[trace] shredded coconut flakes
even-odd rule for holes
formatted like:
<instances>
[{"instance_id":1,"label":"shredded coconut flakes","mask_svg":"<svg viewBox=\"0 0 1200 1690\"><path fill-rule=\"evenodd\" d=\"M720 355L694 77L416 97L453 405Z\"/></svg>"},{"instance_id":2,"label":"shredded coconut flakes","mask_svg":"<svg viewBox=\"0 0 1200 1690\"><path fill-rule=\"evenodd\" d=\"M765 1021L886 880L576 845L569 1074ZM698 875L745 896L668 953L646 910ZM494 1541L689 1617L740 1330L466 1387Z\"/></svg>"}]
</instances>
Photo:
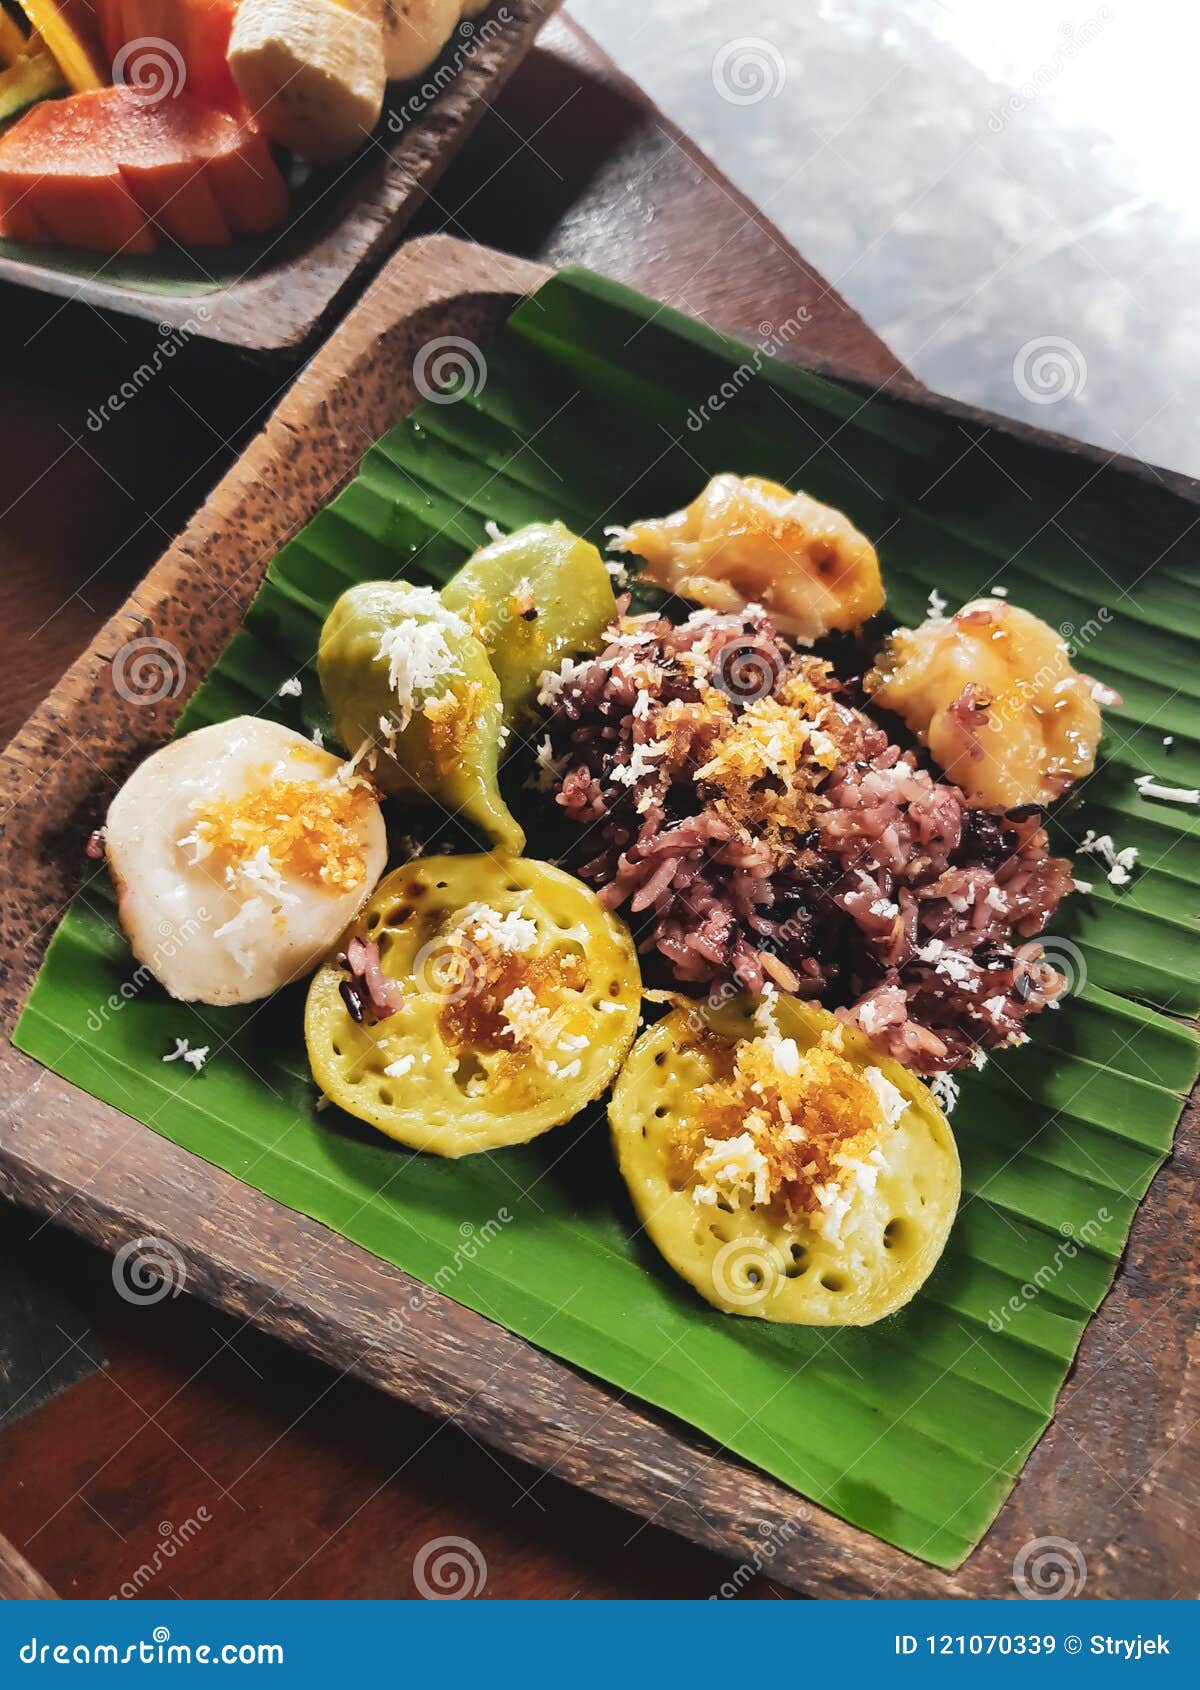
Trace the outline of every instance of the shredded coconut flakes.
<instances>
[{"instance_id":1,"label":"shredded coconut flakes","mask_svg":"<svg viewBox=\"0 0 1200 1690\"><path fill-rule=\"evenodd\" d=\"M1143 775L1135 778L1135 784L1142 798L1156 798L1162 801L1193 805L1200 803L1200 789L1193 789L1169 786L1161 784L1151 775Z\"/></svg>"},{"instance_id":2,"label":"shredded coconut flakes","mask_svg":"<svg viewBox=\"0 0 1200 1690\"><path fill-rule=\"evenodd\" d=\"M945 1113L951 1115L959 1098L959 1086L950 1073L943 1073L934 1076L928 1083L930 1091Z\"/></svg>"},{"instance_id":3,"label":"shredded coconut flakes","mask_svg":"<svg viewBox=\"0 0 1200 1690\"><path fill-rule=\"evenodd\" d=\"M894 1126L908 1108L908 1100L900 1090L883 1073L878 1067L870 1066L863 1071L863 1077L874 1092L878 1100L883 1121L888 1128Z\"/></svg>"},{"instance_id":4,"label":"shredded coconut flakes","mask_svg":"<svg viewBox=\"0 0 1200 1690\"><path fill-rule=\"evenodd\" d=\"M191 1047L188 1040L177 1036L175 1040L175 1049L161 1058L163 1063L170 1063L181 1059L198 1073L203 1068L208 1058L210 1047L206 1045L201 1047Z\"/></svg>"},{"instance_id":5,"label":"shredded coconut flakes","mask_svg":"<svg viewBox=\"0 0 1200 1690\"><path fill-rule=\"evenodd\" d=\"M1111 836L1106 834L1099 836L1090 828L1078 848L1082 853L1096 855L1107 867L1107 878L1115 887L1128 884L1131 878L1130 871L1137 862L1139 854L1137 847L1128 847L1118 850Z\"/></svg>"},{"instance_id":6,"label":"shredded coconut flakes","mask_svg":"<svg viewBox=\"0 0 1200 1690\"><path fill-rule=\"evenodd\" d=\"M244 974L251 974L253 966L253 958L250 949L239 942L242 935L265 915L269 914L269 906L262 896L254 896L247 899L238 912L228 921L214 931L213 938L225 945Z\"/></svg>"},{"instance_id":7,"label":"shredded coconut flakes","mask_svg":"<svg viewBox=\"0 0 1200 1690\"><path fill-rule=\"evenodd\" d=\"M433 588L412 588L406 602L417 615L404 617L381 637L377 655L389 664L389 684L399 703L401 729L406 728L418 706L418 695L427 696L459 666L448 646L444 635L448 632L461 637L470 632L462 618L445 607Z\"/></svg>"},{"instance_id":8,"label":"shredded coconut flakes","mask_svg":"<svg viewBox=\"0 0 1200 1690\"><path fill-rule=\"evenodd\" d=\"M279 869L271 857L269 847L265 844L259 847L252 857L226 870L226 880L232 887L240 880L279 906L295 905L300 902L299 896L285 885Z\"/></svg>"},{"instance_id":9,"label":"shredded coconut flakes","mask_svg":"<svg viewBox=\"0 0 1200 1690\"><path fill-rule=\"evenodd\" d=\"M454 924L454 931L474 939L478 942L512 954L528 953L537 941L537 926L535 921L524 916L519 908L502 914L490 905L476 902L469 905L459 913Z\"/></svg>"}]
</instances>

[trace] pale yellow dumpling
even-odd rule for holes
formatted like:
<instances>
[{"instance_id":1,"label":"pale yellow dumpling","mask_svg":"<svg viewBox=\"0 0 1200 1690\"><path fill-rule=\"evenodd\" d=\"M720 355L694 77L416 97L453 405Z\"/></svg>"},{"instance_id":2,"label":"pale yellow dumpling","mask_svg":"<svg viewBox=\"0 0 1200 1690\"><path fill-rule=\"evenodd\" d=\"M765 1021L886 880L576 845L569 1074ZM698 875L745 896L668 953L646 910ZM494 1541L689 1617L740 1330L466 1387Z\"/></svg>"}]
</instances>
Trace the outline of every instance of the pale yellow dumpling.
<instances>
[{"instance_id":1,"label":"pale yellow dumpling","mask_svg":"<svg viewBox=\"0 0 1200 1690\"><path fill-rule=\"evenodd\" d=\"M949 1237L960 1193L960 1168L953 1136L936 1099L923 1083L826 1010L769 993L760 999L736 998L719 1008L693 1003L664 1015L635 1045L615 1088L609 1112L617 1158L643 1230L675 1271L722 1312L777 1322L810 1325L868 1325L893 1313L910 1301L933 1270Z\"/></svg>"},{"instance_id":2,"label":"pale yellow dumpling","mask_svg":"<svg viewBox=\"0 0 1200 1690\"><path fill-rule=\"evenodd\" d=\"M874 703L900 716L942 769L977 804L1000 808L1053 801L1093 769L1102 724L1093 681L1074 670L1067 646L1057 631L1029 612L998 598L972 601L952 617L934 616L915 630L899 629L888 639L866 684Z\"/></svg>"},{"instance_id":3,"label":"pale yellow dumpling","mask_svg":"<svg viewBox=\"0 0 1200 1690\"><path fill-rule=\"evenodd\" d=\"M322 1093L341 1108L410 1148L452 1158L524 1143L573 1119L611 1084L635 1037L642 990L636 952L629 930L584 884L550 863L489 854L421 857L389 874L313 981L306 1006L305 1033L312 1074Z\"/></svg>"},{"instance_id":4,"label":"pale yellow dumpling","mask_svg":"<svg viewBox=\"0 0 1200 1690\"><path fill-rule=\"evenodd\" d=\"M386 862L386 828L374 790L345 763L280 723L245 715L195 730L165 745L141 763L112 800L105 823L105 852L118 899L118 916L135 956L175 998L220 1006L253 1002L312 971L373 890Z\"/></svg>"},{"instance_id":5,"label":"pale yellow dumpling","mask_svg":"<svg viewBox=\"0 0 1200 1690\"><path fill-rule=\"evenodd\" d=\"M726 473L715 476L689 506L664 518L638 521L616 534L615 548L642 557L647 578L663 589L721 612L737 612L749 604L762 604L781 633L810 641L832 630L854 630L884 606L885 598L875 548L840 511L769 480Z\"/></svg>"}]
</instances>

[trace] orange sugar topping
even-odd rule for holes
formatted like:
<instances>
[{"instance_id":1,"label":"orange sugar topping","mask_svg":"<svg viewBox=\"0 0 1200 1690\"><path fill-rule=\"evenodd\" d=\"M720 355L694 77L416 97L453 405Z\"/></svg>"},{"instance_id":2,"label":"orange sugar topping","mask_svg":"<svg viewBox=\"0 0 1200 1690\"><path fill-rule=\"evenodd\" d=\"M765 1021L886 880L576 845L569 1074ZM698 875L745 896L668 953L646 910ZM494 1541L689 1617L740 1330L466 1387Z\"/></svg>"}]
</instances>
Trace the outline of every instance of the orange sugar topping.
<instances>
[{"instance_id":1,"label":"orange sugar topping","mask_svg":"<svg viewBox=\"0 0 1200 1690\"><path fill-rule=\"evenodd\" d=\"M344 782L276 779L234 798L202 802L194 808L197 831L213 852L234 862L249 861L264 845L279 871L338 893L353 891L365 882L367 867L362 834L366 811L372 800L369 792Z\"/></svg>"},{"instance_id":2,"label":"orange sugar topping","mask_svg":"<svg viewBox=\"0 0 1200 1690\"><path fill-rule=\"evenodd\" d=\"M781 1068L776 1038L743 1039L732 1050L722 1038L701 1034L719 1070L714 1080L697 1088L673 1148L674 1174L681 1185L688 1182L707 1141L733 1140L749 1132L757 1152L764 1158L768 1203L782 1202L788 1211L812 1214L826 1206L829 1192L845 1181L848 1169L867 1157L878 1143L880 1105L860 1069L827 1036L798 1054L795 1063Z\"/></svg>"}]
</instances>

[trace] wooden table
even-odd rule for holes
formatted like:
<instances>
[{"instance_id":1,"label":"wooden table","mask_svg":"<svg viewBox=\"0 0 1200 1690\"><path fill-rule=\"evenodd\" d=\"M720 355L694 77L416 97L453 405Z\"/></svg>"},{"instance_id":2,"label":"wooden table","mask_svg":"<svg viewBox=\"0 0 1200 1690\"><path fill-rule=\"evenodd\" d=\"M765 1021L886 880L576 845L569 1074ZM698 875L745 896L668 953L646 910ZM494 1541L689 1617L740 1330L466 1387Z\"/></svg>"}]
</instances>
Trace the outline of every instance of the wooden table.
<instances>
[{"instance_id":1,"label":"wooden table","mask_svg":"<svg viewBox=\"0 0 1200 1690\"><path fill-rule=\"evenodd\" d=\"M66 1369L96 1342L106 1365L0 1433L0 1580L0 1594L41 1593L39 1574L62 1596L394 1597L414 1594L412 1561L424 1543L444 1536L468 1537L487 1559L487 1594L503 1597L703 1597L719 1589L729 1570L721 1560L475 1443L457 1426L430 1420L185 1297L149 1307L125 1304L113 1292L108 1259L43 1223L7 1216L36 1279L69 1292L81 1314L64 1319L61 1300L47 1303L45 1366ZM8 330L0 416L0 550L8 589L0 733L7 738L175 533L265 417L295 370L192 344L115 416L96 427L98 409L154 343L154 328L32 296L2 294L0 308ZM445 230L551 263L583 262L754 341L800 316L797 355L881 382L909 381L885 346L771 226L568 21L553 23L421 214L417 231ZM743 1594L786 1594L759 1577Z\"/></svg>"}]
</instances>

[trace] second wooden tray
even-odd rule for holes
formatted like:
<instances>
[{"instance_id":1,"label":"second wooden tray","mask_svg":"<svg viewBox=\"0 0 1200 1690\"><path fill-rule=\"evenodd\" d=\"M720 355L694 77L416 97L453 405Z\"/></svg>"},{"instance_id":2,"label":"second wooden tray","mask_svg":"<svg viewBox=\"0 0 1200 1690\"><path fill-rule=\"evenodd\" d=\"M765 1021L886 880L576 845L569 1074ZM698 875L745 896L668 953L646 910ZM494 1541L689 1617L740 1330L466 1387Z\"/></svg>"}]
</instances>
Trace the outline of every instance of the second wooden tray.
<instances>
[{"instance_id":1,"label":"second wooden tray","mask_svg":"<svg viewBox=\"0 0 1200 1690\"><path fill-rule=\"evenodd\" d=\"M463 23L425 75L389 88L387 105L377 130L349 162L317 172L298 192L292 219L256 242L144 259L20 245L0 238L0 280L151 321L166 338L172 331L264 353L298 348L314 334L350 280L385 257L528 50L542 25L560 8L563 0L508 0Z\"/></svg>"}]
</instances>

